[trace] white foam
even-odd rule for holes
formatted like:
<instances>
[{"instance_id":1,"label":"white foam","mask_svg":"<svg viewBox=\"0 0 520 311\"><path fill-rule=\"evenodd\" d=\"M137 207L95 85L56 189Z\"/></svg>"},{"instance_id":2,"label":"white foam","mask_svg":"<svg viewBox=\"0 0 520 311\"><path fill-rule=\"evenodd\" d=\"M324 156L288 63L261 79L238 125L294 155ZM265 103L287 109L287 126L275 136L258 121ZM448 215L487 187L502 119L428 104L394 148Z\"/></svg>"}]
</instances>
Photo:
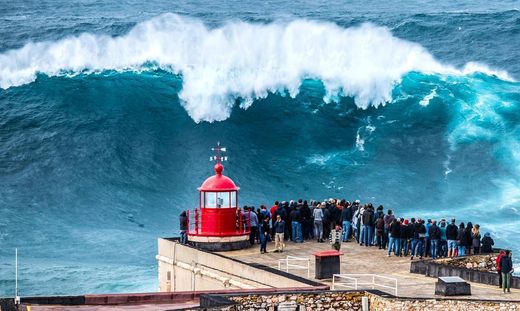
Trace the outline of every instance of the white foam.
<instances>
[{"instance_id":1,"label":"white foam","mask_svg":"<svg viewBox=\"0 0 520 311\"><path fill-rule=\"evenodd\" d=\"M493 72L489 68L472 63L460 70L440 64L422 46L394 37L388 28L367 24L351 28L343 28L331 23L300 20L267 24L255 24L240 22L230 22L219 28L209 29L201 21L172 14L164 14L135 26L128 34L118 37L112 37L87 33L57 41L30 43L21 48L0 54L0 88L7 88L33 82L39 72L51 76L108 70L142 70L145 62L152 62L161 68L183 76L183 89L179 95L187 112L197 122L223 120L228 117L237 97L244 99L243 108L248 108L253 99L266 97L268 93L286 90L290 96L296 96L303 78L319 79L323 82L326 90L325 102L344 95L353 96L359 108L365 108L372 104L376 106L390 101L392 88L406 72L413 72L461 74L478 71L509 77L503 72Z\"/></svg>"}]
</instances>

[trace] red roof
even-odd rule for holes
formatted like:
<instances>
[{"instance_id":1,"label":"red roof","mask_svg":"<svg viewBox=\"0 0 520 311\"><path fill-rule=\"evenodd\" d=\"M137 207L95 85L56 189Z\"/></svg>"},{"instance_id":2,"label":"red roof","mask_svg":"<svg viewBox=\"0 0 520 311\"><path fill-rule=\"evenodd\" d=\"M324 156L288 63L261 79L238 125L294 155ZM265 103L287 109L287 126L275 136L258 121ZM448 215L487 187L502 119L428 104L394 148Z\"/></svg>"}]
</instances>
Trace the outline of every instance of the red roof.
<instances>
[{"instance_id":1,"label":"red roof","mask_svg":"<svg viewBox=\"0 0 520 311\"><path fill-rule=\"evenodd\" d=\"M210 177L206 179L198 189L200 191L216 192L227 191L234 191L240 189L235 184L229 177L222 175L222 172L224 168L221 163L217 163L214 168L216 175Z\"/></svg>"}]
</instances>

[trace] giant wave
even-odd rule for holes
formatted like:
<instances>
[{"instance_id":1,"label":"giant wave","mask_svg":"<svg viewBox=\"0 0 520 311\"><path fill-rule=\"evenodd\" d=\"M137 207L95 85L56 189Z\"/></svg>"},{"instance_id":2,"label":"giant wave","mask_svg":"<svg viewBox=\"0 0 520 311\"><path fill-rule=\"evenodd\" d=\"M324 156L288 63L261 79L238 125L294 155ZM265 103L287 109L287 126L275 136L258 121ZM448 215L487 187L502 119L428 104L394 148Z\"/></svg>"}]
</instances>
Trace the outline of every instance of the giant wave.
<instances>
[{"instance_id":1,"label":"giant wave","mask_svg":"<svg viewBox=\"0 0 520 311\"><path fill-rule=\"evenodd\" d=\"M406 73L413 71L451 75L465 75L478 72L494 75L506 80L512 80L507 72L492 70L483 64L469 63L459 69L439 62L422 46L393 36L389 29L368 23L355 27L343 28L331 23L302 20L264 24L256 24L241 22L229 22L219 28L209 29L202 21L173 14L164 14L135 26L128 34L118 37L85 33L55 41L29 43L20 49L8 51L0 55L0 87L4 89L33 82L39 73L51 76L101 72L108 70L125 71L139 71L157 67L182 76L183 88L179 95L185 108L194 121L221 121L229 117L232 108L238 100L242 107L248 107L254 99L265 98L268 93L278 92L296 96L304 79L321 80L326 91L323 101L328 102L342 96L354 97L357 107L366 108L370 105L377 106L391 101L392 89Z\"/></svg>"}]
</instances>

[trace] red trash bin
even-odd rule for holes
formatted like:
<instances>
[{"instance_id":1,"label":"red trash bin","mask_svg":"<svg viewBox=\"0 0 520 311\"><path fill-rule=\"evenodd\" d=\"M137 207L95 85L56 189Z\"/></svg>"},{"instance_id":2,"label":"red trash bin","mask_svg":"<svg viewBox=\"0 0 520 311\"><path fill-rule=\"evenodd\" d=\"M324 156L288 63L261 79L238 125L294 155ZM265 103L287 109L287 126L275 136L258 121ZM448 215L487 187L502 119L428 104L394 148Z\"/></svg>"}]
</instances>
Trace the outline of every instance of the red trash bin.
<instances>
[{"instance_id":1,"label":"red trash bin","mask_svg":"<svg viewBox=\"0 0 520 311\"><path fill-rule=\"evenodd\" d=\"M314 253L315 259L315 279L328 279L333 277L333 274L340 274L340 256L344 254L339 251L335 250L325 250L327 251L322 251Z\"/></svg>"}]
</instances>

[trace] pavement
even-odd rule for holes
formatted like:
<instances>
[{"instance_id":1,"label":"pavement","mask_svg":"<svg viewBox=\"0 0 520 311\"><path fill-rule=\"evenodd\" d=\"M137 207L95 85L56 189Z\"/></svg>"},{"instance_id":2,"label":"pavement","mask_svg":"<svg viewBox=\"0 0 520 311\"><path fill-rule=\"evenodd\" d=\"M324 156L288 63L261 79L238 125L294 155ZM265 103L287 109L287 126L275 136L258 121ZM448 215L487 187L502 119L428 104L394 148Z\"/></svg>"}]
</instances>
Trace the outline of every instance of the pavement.
<instances>
[{"instance_id":1,"label":"pavement","mask_svg":"<svg viewBox=\"0 0 520 311\"><path fill-rule=\"evenodd\" d=\"M434 295L436 278L410 273L410 257L387 257L386 251L380 250L376 247L365 247L353 242L343 242L340 250L345 254L341 256L341 274L374 274L396 279L398 291L398 296L407 297L436 298L445 297ZM288 241L283 253L273 253L274 243L269 243L267 247L268 253L260 254L259 245L248 249L220 253L245 262L258 263L274 268L278 268L278 260L291 256L305 258L310 260L310 279L324 283L332 286L332 280L315 280L315 263L314 252L332 249L329 243L318 243L314 241L307 241L303 243L296 243ZM513 300L520 300L520 290L512 289L510 294L506 294L497 286L493 286L470 282L472 292L472 296L459 296L455 299ZM289 269L290 273L307 278L307 270L299 269ZM379 284L394 287L393 280L379 279ZM395 294L393 289L378 286L374 288L391 294ZM360 277L362 283L368 280L371 284L371 276ZM373 287L360 285L359 289L370 289ZM294 262L299 265L306 265L305 262Z\"/></svg>"}]
</instances>

